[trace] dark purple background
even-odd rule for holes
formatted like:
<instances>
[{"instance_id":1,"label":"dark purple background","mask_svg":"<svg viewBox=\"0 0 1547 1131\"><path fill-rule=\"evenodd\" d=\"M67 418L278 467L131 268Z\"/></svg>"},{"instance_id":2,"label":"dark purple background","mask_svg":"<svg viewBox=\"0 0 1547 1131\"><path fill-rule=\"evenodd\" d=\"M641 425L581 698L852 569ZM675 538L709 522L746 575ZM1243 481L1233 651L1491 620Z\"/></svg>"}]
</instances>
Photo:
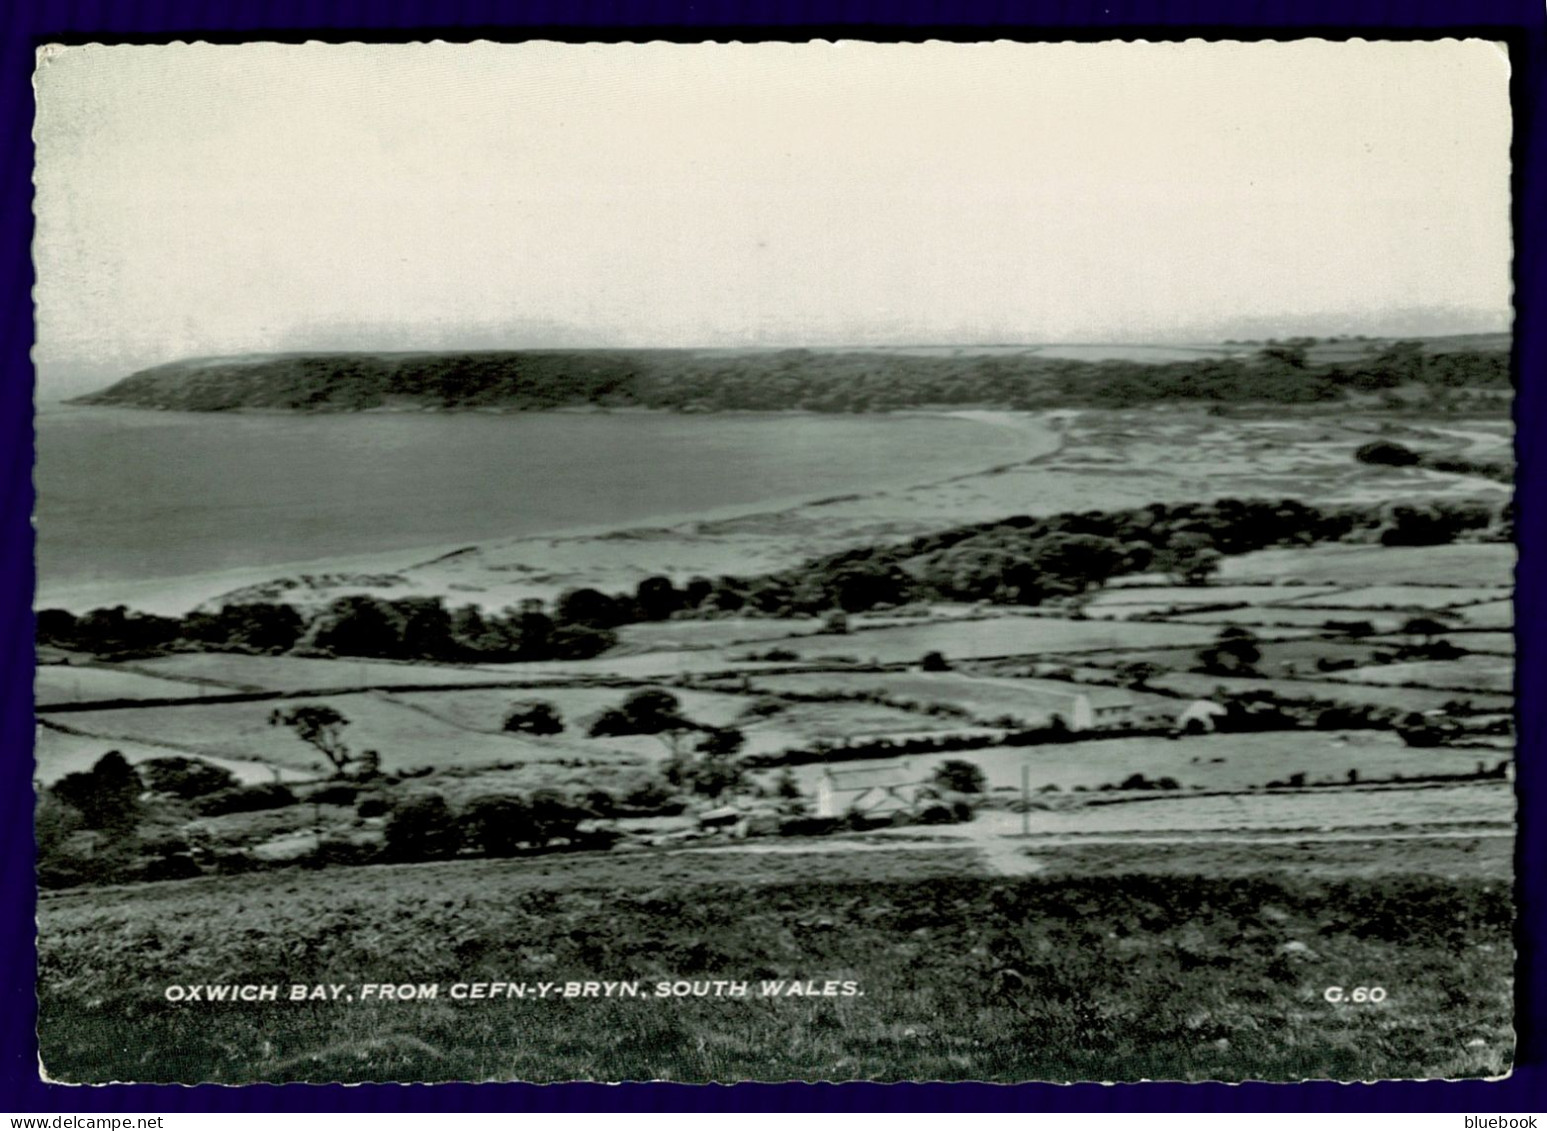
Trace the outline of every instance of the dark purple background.
<instances>
[{"instance_id":1,"label":"dark purple background","mask_svg":"<svg viewBox=\"0 0 1547 1131\"><path fill-rule=\"evenodd\" d=\"M1547 787L1547 766L1537 766L1547 708L1531 691L1545 686L1537 634L1547 632L1540 580L1533 575L1547 531L1536 501L1545 470L1530 441L1547 435L1541 379L1547 324L1542 320L1545 145L1539 122L1547 41L1542 0L1264 0L1106 0L893 0L597 0L585 2L278 0L16 1L0 5L0 350L0 789L0 924L0 1034L0 1110L13 1113L386 1110L1043 1110L1101 1111L1206 1110L1522 1112L1545 1108L1547 989L1541 965L1547 886L1547 822L1531 816ZM1479 34L1510 41L1514 68L1516 281L1521 564L1518 595L1521 837L1516 857L1520 900L1517 1065L1505 1082L1268 1085L801 1085L523 1085L170 1087L166 1086L46 1087L37 1080L30 780L32 637L31 459L31 75L33 48L44 41L452 39L885 39L1282 37L1308 34L1394 38Z\"/></svg>"}]
</instances>

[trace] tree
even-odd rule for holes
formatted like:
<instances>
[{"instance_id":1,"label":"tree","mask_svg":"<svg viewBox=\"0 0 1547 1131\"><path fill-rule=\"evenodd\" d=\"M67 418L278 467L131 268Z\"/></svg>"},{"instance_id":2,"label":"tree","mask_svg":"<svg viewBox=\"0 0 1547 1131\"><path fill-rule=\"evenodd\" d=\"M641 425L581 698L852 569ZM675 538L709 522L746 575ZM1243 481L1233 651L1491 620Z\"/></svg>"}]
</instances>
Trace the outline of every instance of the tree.
<instances>
[{"instance_id":1,"label":"tree","mask_svg":"<svg viewBox=\"0 0 1547 1131\"><path fill-rule=\"evenodd\" d=\"M149 790L186 800L238 786L240 782L229 770L201 760L179 756L170 756L150 759L139 764L137 770Z\"/></svg>"},{"instance_id":2,"label":"tree","mask_svg":"<svg viewBox=\"0 0 1547 1131\"><path fill-rule=\"evenodd\" d=\"M358 594L337 598L314 620L307 634L307 642L314 648L341 656L398 657L403 649L403 621L391 604L369 595Z\"/></svg>"},{"instance_id":3,"label":"tree","mask_svg":"<svg viewBox=\"0 0 1547 1131\"><path fill-rule=\"evenodd\" d=\"M400 803L389 816L385 828L386 852L389 858L398 861L416 861L446 859L456 855L461 846L462 833L444 797L434 792L411 797Z\"/></svg>"},{"instance_id":4,"label":"tree","mask_svg":"<svg viewBox=\"0 0 1547 1131\"><path fill-rule=\"evenodd\" d=\"M479 849L489 856L509 856L515 854L523 844L536 841L536 834L530 806L523 798L513 795L492 795L474 798L464 810L463 817L471 841Z\"/></svg>"},{"instance_id":5,"label":"tree","mask_svg":"<svg viewBox=\"0 0 1547 1131\"><path fill-rule=\"evenodd\" d=\"M528 799L532 831L537 844L545 844L557 838L572 838L580 820L586 815L585 811L572 804L566 795L555 789L547 788L534 791Z\"/></svg>"},{"instance_id":6,"label":"tree","mask_svg":"<svg viewBox=\"0 0 1547 1131\"><path fill-rule=\"evenodd\" d=\"M1178 536L1164 549L1155 554L1154 563L1161 571L1171 575L1172 579L1190 586L1205 586L1211 577L1218 572L1222 556L1207 536L1196 534L1183 534Z\"/></svg>"},{"instance_id":7,"label":"tree","mask_svg":"<svg viewBox=\"0 0 1547 1131\"><path fill-rule=\"evenodd\" d=\"M796 800L802 797L802 792L792 770L789 766L785 766L774 781L774 791L779 798L786 800Z\"/></svg>"},{"instance_id":8,"label":"tree","mask_svg":"<svg viewBox=\"0 0 1547 1131\"><path fill-rule=\"evenodd\" d=\"M745 745L745 733L733 727L709 728L696 744L696 752L710 758L727 758L736 754Z\"/></svg>"},{"instance_id":9,"label":"tree","mask_svg":"<svg viewBox=\"0 0 1547 1131\"><path fill-rule=\"evenodd\" d=\"M1120 681L1129 688L1138 689L1145 687L1149 681L1166 672L1164 665L1148 661L1130 661L1118 665L1115 673Z\"/></svg>"},{"instance_id":10,"label":"tree","mask_svg":"<svg viewBox=\"0 0 1547 1131\"><path fill-rule=\"evenodd\" d=\"M270 724L289 726L300 739L317 749L334 769L334 776L343 776L350 759L349 751L341 736L343 728L349 724L347 718L329 705L304 705L281 711L277 709L270 715Z\"/></svg>"},{"instance_id":11,"label":"tree","mask_svg":"<svg viewBox=\"0 0 1547 1131\"><path fill-rule=\"evenodd\" d=\"M984 771L975 763L959 759L947 759L939 764L935 769L931 779L934 784L945 790L960 793L982 793L986 782Z\"/></svg>"},{"instance_id":12,"label":"tree","mask_svg":"<svg viewBox=\"0 0 1547 1131\"><path fill-rule=\"evenodd\" d=\"M592 737L635 735L649 735L660 737L674 757L679 753L683 737L689 732L701 729L700 725L686 718L681 712L680 701L672 694L660 689L646 689L631 693L618 708L605 710L593 723L589 731Z\"/></svg>"},{"instance_id":13,"label":"tree","mask_svg":"<svg viewBox=\"0 0 1547 1131\"><path fill-rule=\"evenodd\" d=\"M132 831L139 818L139 795L144 789L142 779L119 751L108 751L96 762L90 771L66 774L51 788L54 795L80 813L83 827L125 835Z\"/></svg>"},{"instance_id":14,"label":"tree","mask_svg":"<svg viewBox=\"0 0 1547 1131\"><path fill-rule=\"evenodd\" d=\"M611 628L627 619L616 600L593 588L584 587L567 590L560 594L555 604L554 617L559 624L578 625L598 629Z\"/></svg>"},{"instance_id":15,"label":"tree","mask_svg":"<svg viewBox=\"0 0 1547 1131\"><path fill-rule=\"evenodd\" d=\"M1360 446L1355 453L1356 460L1367 464L1398 467L1416 465L1420 458L1417 453L1401 444L1385 440L1375 440Z\"/></svg>"},{"instance_id":16,"label":"tree","mask_svg":"<svg viewBox=\"0 0 1547 1131\"><path fill-rule=\"evenodd\" d=\"M636 587L635 601L640 617L647 621L665 620L682 607L682 598L669 578L664 576L651 576L640 581Z\"/></svg>"},{"instance_id":17,"label":"tree","mask_svg":"<svg viewBox=\"0 0 1547 1131\"><path fill-rule=\"evenodd\" d=\"M735 756L745 744L745 734L737 728L709 728L695 745L696 760L680 765L676 759L667 771L669 776L675 776L681 784L688 784L697 793L715 798L744 785L745 775Z\"/></svg>"},{"instance_id":18,"label":"tree","mask_svg":"<svg viewBox=\"0 0 1547 1131\"><path fill-rule=\"evenodd\" d=\"M931 651L924 654L920 663L921 670L927 672L945 672L951 670L950 664L940 651Z\"/></svg>"},{"instance_id":19,"label":"tree","mask_svg":"<svg viewBox=\"0 0 1547 1131\"><path fill-rule=\"evenodd\" d=\"M504 731L546 736L562 733L565 729L561 714L552 703L542 700L528 700L515 701L507 712L504 721Z\"/></svg>"},{"instance_id":20,"label":"tree","mask_svg":"<svg viewBox=\"0 0 1547 1131\"><path fill-rule=\"evenodd\" d=\"M1256 636L1248 630L1237 626L1231 626L1221 631L1213 644L1199 651L1198 658L1205 671L1217 674L1252 674L1261 658Z\"/></svg>"},{"instance_id":21,"label":"tree","mask_svg":"<svg viewBox=\"0 0 1547 1131\"><path fill-rule=\"evenodd\" d=\"M381 758L379 752L373 749L365 749L356 761L353 777L363 781L373 779L381 775Z\"/></svg>"}]
</instances>

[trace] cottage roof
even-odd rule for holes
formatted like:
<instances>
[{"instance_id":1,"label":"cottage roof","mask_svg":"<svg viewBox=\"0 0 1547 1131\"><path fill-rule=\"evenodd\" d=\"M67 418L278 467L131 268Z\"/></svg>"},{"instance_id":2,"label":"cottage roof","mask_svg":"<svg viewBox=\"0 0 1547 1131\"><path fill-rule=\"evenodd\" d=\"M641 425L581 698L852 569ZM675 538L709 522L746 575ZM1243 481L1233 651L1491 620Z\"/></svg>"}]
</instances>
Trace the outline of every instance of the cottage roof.
<instances>
[{"instance_id":1,"label":"cottage roof","mask_svg":"<svg viewBox=\"0 0 1547 1131\"><path fill-rule=\"evenodd\" d=\"M834 791L843 792L851 791L860 792L876 788L894 788L923 784L923 780L904 766L892 765L841 770L827 769L824 774L829 780Z\"/></svg>"}]
</instances>

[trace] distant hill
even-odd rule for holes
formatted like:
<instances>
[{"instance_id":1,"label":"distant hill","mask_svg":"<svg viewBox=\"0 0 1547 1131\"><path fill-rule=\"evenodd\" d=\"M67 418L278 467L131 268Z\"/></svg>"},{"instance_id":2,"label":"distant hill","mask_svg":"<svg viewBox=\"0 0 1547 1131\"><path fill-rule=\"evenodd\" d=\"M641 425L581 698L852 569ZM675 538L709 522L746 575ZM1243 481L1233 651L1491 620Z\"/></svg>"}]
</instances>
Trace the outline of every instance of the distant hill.
<instances>
[{"instance_id":1,"label":"distant hill","mask_svg":"<svg viewBox=\"0 0 1547 1131\"><path fill-rule=\"evenodd\" d=\"M529 411L582 407L710 411L743 410L877 411L918 406L989 405L1016 408L1125 405L1170 400L1300 403L1326 401L1414 384L1454 390L1509 386L1508 337L1501 334L1397 342L1351 339L1229 343L1214 347L1155 349L1152 360L1133 345L1061 347L968 346L887 350L541 350L403 353L296 353L189 359L145 369L72 403L207 412L250 410L329 412L395 409Z\"/></svg>"}]
</instances>

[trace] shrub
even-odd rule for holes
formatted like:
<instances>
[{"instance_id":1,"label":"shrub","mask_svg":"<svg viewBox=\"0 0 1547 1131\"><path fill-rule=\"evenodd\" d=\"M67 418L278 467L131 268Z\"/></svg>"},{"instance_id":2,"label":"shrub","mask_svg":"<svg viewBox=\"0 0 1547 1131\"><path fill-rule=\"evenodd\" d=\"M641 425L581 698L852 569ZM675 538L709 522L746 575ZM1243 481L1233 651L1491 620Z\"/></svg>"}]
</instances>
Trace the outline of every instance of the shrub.
<instances>
[{"instance_id":1,"label":"shrub","mask_svg":"<svg viewBox=\"0 0 1547 1131\"><path fill-rule=\"evenodd\" d=\"M202 870L189 854L179 853L163 856L156 856L145 861L138 870L139 878L145 881L183 880L203 875Z\"/></svg>"},{"instance_id":2,"label":"shrub","mask_svg":"<svg viewBox=\"0 0 1547 1131\"><path fill-rule=\"evenodd\" d=\"M932 775L931 781L943 789L958 793L982 793L986 782L984 771L975 763L958 759L948 759L939 764Z\"/></svg>"},{"instance_id":3,"label":"shrub","mask_svg":"<svg viewBox=\"0 0 1547 1131\"><path fill-rule=\"evenodd\" d=\"M385 827L387 857L395 861L414 861L446 859L456 855L461 846L462 834L444 797L434 792L410 797L393 810Z\"/></svg>"},{"instance_id":4,"label":"shrub","mask_svg":"<svg viewBox=\"0 0 1547 1131\"><path fill-rule=\"evenodd\" d=\"M379 849L374 845L340 837L324 837L313 851L301 860L303 866L313 868L328 866L356 866L371 863L378 857Z\"/></svg>"},{"instance_id":5,"label":"shrub","mask_svg":"<svg viewBox=\"0 0 1547 1131\"><path fill-rule=\"evenodd\" d=\"M556 838L572 838L580 820L587 815L583 810L572 804L564 794L554 789L540 789L533 792L528 799L532 825L532 838L535 843L545 844Z\"/></svg>"},{"instance_id":6,"label":"shrub","mask_svg":"<svg viewBox=\"0 0 1547 1131\"><path fill-rule=\"evenodd\" d=\"M329 782L306 793L305 800L315 804L325 804L345 806L354 805L359 793L358 787L344 782Z\"/></svg>"},{"instance_id":7,"label":"shrub","mask_svg":"<svg viewBox=\"0 0 1547 1131\"><path fill-rule=\"evenodd\" d=\"M141 778L119 751L109 751L96 762L90 771L66 774L53 785L52 790L55 796L78 811L86 828L102 829L121 833L132 829L138 820L138 796L144 788Z\"/></svg>"},{"instance_id":8,"label":"shrub","mask_svg":"<svg viewBox=\"0 0 1547 1131\"><path fill-rule=\"evenodd\" d=\"M279 783L262 783L222 790L199 798L195 804L196 811L203 816L218 816L232 813L262 811L285 807L297 803L297 798L289 788Z\"/></svg>"},{"instance_id":9,"label":"shrub","mask_svg":"<svg viewBox=\"0 0 1547 1131\"><path fill-rule=\"evenodd\" d=\"M955 818L951 807L943 802L932 802L924 807L919 813L918 817L919 823L927 825L940 825L953 823Z\"/></svg>"},{"instance_id":10,"label":"shrub","mask_svg":"<svg viewBox=\"0 0 1547 1131\"><path fill-rule=\"evenodd\" d=\"M1385 440L1376 440L1363 445L1356 450L1355 457L1358 461L1369 464L1391 466L1411 466L1419 461L1419 454L1401 444Z\"/></svg>"},{"instance_id":11,"label":"shrub","mask_svg":"<svg viewBox=\"0 0 1547 1131\"><path fill-rule=\"evenodd\" d=\"M239 786L238 779L226 769L198 759L174 756L149 759L139 764L137 769L145 785L149 790L187 800Z\"/></svg>"},{"instance_id":12,"label":"shrub","mask_svg":"<svg viewBox=\"0 0 1547 1131\"><path fill-rule=\"evenodd\" d=\"M827 835L835 831L841 826L842 822L836 818L800 816L787 819L781 822L778 830L780 836L814 836Z\"/></svg>"},{"instance_id":13,"label":"shrub","mask_svg":"<svg viewBox=\"0 0 1547 1131\"><path fill-rule=\"evenodd\" d=\"M526 733L541 736L555 735L563 732L565 728L561 715L552 703L542 700L523 700L512 704L504 719L504 730L508 732Z\"/></svg>"},{"instance_id":14,"label":"shrub","mask_svg":"<svg viewBox=\"0 0 1547 1131\"><path fill-rule=\"evenodd\" d=\"M356 805L356 815L361 818L372 818L386 816L391 807L389 799L382 794L365 794L359 798Z\"/></svg>"},{"instance_id":15,"label":"shrub","mask_svg":"<svg viewBox=\"0 0 1547 1131\"><path fill-rule=\"evenodd\" d=\"M632 787L622 798L623 804L633 810L654 813L674 806L680 813L682 806L675 794L666 784L656 778L649 778Z\"/></svg>"},{"instance_id":16,"label":"shrub","mask_svg":"<svg viewBox=\"0 0 1547 1131\"><path fill-rule=\"evenodd\" d=\"M509 856L519 851L522 845L534 841L536 836L530 808L524 799L511 795L492 795L475 798L464 808L463 817L471 841L482 852L491 856Z\"/></svg>"}]
</instances>

